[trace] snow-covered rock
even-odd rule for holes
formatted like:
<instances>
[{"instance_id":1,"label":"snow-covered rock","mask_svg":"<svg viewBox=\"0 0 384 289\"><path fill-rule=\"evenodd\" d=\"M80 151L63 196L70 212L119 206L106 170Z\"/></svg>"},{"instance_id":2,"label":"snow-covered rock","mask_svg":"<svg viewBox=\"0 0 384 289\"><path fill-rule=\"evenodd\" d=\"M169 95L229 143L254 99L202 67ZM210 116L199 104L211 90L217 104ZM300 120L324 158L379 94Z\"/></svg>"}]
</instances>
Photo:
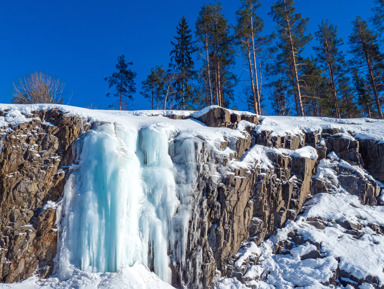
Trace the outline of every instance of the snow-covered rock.
<instances>
[{"instance_id":1,"label":"snow-covered rock","mask_svg":"<svg viewBox=\"0 0 384 289\"><path fill-rule=\"evenodd\" d=\"M325 118L261 117L252 114L210 107L198 112L174 111L99 111L56 105L0 105L0 124L2 135L0 161L2 165L0 211L2 218L0 225L0 278L6 282L25 281L0 287L43 288L168 288L172 285L178 288L286 288L302 287L311 288L347 287L378 288L384 284L383 274L384 252L379 244L383 242L384 221L382 185L384 168L384 121L366 119L340 120Z\"/></svg>"}]
</instances>

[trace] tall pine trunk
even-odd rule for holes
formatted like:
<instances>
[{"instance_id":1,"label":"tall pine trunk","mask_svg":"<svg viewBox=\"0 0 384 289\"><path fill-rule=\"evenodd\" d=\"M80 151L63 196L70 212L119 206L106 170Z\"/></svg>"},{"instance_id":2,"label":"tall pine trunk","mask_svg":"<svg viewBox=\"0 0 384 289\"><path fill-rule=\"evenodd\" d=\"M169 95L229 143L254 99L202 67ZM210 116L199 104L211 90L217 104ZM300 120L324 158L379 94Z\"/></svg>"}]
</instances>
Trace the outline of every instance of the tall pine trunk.
<instances>
[{"instance_id":1,"label":"tall pine trunk","mask_svg":"<svg viewBox=\"0 0 384 289\"><path fill-rule=\"evenodd\" d=\"M299 115L299 105L298 100L297 93L294 93L295 104L298 115ZM291 82L292 80L292 86L295 88L296 87L295 80L292 74ZM294 72L293 73L294 75Z\"/></svg>"},{"instance_id":2,"label":"tall pine trunk","mask_svg":"<svg viewBox=\"0 0 384 289\"><path fill-rule=\"evenodd\" d=\"M256 87L255 88L257 100L257 109L258 109L255 113L260 115L261 113L261 101L259 85L258 74L257 64L256 57L255 45L253 27L253 18L251 15L251 23L252 31L251 35L252 43L252 51L253 57L254 73L255 83Z\"/></svg>"},{"instance_id":3,"label":"tall pine trunk","mask_svg":"<svg viewBox=\"0 0 384 289\"><path fill-rule=\"evenodd\" d=\"M221 70L220 63L218 60L217 69L218 85L218 96L220 100L220 104L218 104L222 107L224 107L224 103L222 87L221 82Z\"/></svg>"},{"instance_id":4,"label":"tall pine trunk","mask_svg":"<svg viewBox=\"0 0 384 289\"><path fill-rule=\"evenodd\" d=\"M123 109L122 108L122 96L123 82L122 75L120 78L120 82L119 97L119 110Z\"/></svg>"},{"instance_id":5,"label":"tall pine trunk","mask_svg":"<svg viewBox=\"0 0 384 289\"><path fill-rule=\"evenodd\" d=\"M331 82L331 86L333 95L333 99L334 107L336 115L337 118L341 118L340 110L337 102L338 98L337 99L337 94L336 87L334 79L333 70L329 61L327 61L330 77ZM328 56L327 57L328 59Z\"/></svg>"},{"instance_id":6,"label":"tall pine trunk","mask_svg":"<svg viewBox=\"0 0 384 289\"><path fill-rule=\"evenodd\" d=\"M208 37L206 32L205 37L205 48L206 52L207 70L208 81L209 95L209 101L210 105L213 105L213 97L212 86L211 79L210 62L209 54Z\"/></svg>"},{"instance_id":7,"label":"tall pine trunk","mask_svg":"<svg viewBox=\"0 0 384 289\"><path fill-rule=\"evenodd\" d=\"M381 104L379 98L375 81L373 71L371 60L366 49L364 49L364 51L368 67L370 76L371 82L373 89L374 92L377 109L379 116L380 119L384 119L383 114L381 108Z\"/></svg>"},{"instance_id":8,"label":"tall pine trunk","mask_svg":"<svg viewBox=\"0 0 384 289\"><path fill-rule=\"evenodd\" d=\"M294 88L296 91L297 98L296 99L296 104L297 114L298 116L302 116L306 115L304 113L302 99L301 91L300 87L299 80L297 65L295 50L293 39L292 32L289 20L290 19L286 18L288 34L289 38L291 51L293 64L294 82Z\"/></svg>"},{"instance_id":9,"label":"tall pine trunk","mask_svg":"<svg viewBox=\"0 0 384 289\"><path fill-rule=\"evenodd\" d=\"M156 110L159 110L159 86L157 87L156 100Z\"/></svg>"},{"instance_id":10,"label":"tall pine trunk","mask_svg":"<svg viewBox=\"0 0 384 289\"><path fill-rule=\"evenodd\" d=\"M258 108L257 96L255 88L254 78L253 67L252 69L251 53L250 48L249 41L247 41L247 57L249 66L250 76L251 85L252 91L253 103L255 114L258 114L259 109Z\"/></svg>"}]
</instances>

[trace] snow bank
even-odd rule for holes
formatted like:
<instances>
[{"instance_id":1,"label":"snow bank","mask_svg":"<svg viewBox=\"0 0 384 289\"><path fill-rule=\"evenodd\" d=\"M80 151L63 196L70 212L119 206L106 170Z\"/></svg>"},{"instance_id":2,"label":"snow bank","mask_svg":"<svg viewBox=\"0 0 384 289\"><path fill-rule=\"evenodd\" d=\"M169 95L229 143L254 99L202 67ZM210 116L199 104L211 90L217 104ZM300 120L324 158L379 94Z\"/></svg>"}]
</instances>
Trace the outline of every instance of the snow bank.
<instances>
[{"instance_id":1,"label":"snow bank","mask_svg":"<svg viewBox=\"0 0 384 289\"><path fill-rule=\"evenodd\" d=\"M72 276L68 280L63 281L53 277L43 280L36 277L32 277L22 282L10 284L0 284L0 288L7 289L71 289L75 288L88 289L155 289L170 289L175 288L164 282L142 265L138 264L132 265L134 266L122 268L118 273L88 273L83 271L77 270L74 271Z\"/></svg>"},{"instance_id":2,"label":"snow bank","mask_svg":"<svg viewBox=\"0 0 384 289\"><path fill-rule=\"evenodd\" d=\"M306 132L315 131L321 131L324 129L339 129L341 132L340 137L347 138L352 140L357 139L372 139L380 142L384 142L384 120L376 120L364 118L360 119L338 119L319 117L298 117L276 116L263 116L259 118L261 125L257 128L257 132L268 131L272 132L271 136L302 135ZM347 132L353 132L354 136L352 136Z\"/></svg>"}]
</instances>

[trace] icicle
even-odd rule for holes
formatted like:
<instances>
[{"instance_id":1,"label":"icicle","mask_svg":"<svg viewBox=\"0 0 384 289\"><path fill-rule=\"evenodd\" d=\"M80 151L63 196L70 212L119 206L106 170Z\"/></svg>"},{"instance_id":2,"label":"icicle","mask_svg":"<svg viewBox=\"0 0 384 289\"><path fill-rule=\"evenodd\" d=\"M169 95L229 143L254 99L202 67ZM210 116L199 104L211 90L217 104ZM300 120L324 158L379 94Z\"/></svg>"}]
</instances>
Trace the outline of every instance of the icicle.
<instances>
[{"instance_id":1,"label":"icicle","mask_svg":"<svg viewBox=\"0 0 384 289\"><path fill-rule=\"evenodd\" d=\"M174 248L176 241L182 245L177 247L176 258L183 258L178 262L184 263L185 255L186 236L188 228L190 196L193 189L189 184L195 177L185 171L194 169L194 146L192 142L182 145L179 154L184 155L180 161L185 162L186 167L176 169L169 155L169 138L166 128L159 125L143 128L139 132L117 124L103 124L86 134L79 144L79 163L75 168L66 186L61 215L58 261L60 278L65 278L74 267L90 272L114 272L126 266L132 266L136 261L152 269L164 281L171 282L170 258L168 250ZM176 187L175 174L179 179L180 186ZM182 198L181 204L178 198Z\"/></svg>"}]
</instances>

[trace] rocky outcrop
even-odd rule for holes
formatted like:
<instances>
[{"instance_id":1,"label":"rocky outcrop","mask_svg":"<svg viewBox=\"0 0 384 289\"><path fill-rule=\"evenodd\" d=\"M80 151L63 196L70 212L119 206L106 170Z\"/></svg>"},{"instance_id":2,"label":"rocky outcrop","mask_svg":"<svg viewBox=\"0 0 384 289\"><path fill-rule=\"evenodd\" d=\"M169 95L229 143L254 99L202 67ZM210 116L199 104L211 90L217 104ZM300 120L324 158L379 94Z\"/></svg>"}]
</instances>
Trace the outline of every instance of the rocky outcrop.
<instances>
[{"instance_id":1,"label":"rocky outcrop","mask_svg":"<svg viewBox=\"0 0 384 289\"><path fill-rule=\"evenodd\" d=\"M269 147L280 148L295 150L301 148L305 146L305 135L295 135L289 134L282 136L275 135L270 131L265 131L257 132L257 130L253 132L253 144L261 145Z\"/></svg>"},{"instance_id":2,"label":"rocky outcrop","mask_svg":"<svg viewBox=\"0 0 384 289\"><path fill-rule=\"evenodd\" d=\"M238 123L243 120L251 123L258 124L258 119L257 115L253 114L242 114L219 107L214 107L210 109L200 117L196 118L201 122L210 127L219 127L236 128Z\"/></svg>"},{"instance_id":3,"label":"rocky outcrop","mask_svg":"<svg viewBox=\"0 0 384 289\"><path fill-rule=\"evenodd\" d=\"M62 195L67 171L66 166L72 163L72 152L71 145L88 127L84 126L81 118L74 116L66 116L58 110L53 109L48 111L40 111L28 116L27 121L17 125L1 128L2 138L2 145L0 157L0 262L0 282L16 282L27 278L35 272L42 277L46 277L52 272L57 243L56 212L54 205ZM7 116L7 111L2 113Z\"/></svg>"},{"instance_id":4,"label":"rocky outcrop","mask_svg":"<svg viewBox=\"0 0 384 289\"><path fill-rule=\"evenodd\" d=\"M231 167L231 161L221 157L204 144L195 144L195 148L202 148L194 154L195 158L198 183L194 194L195 198L189 229L186 258L191 261L186 264L174 264L173 270L174 274L173 285L178 288L208 288L213 286L213 279L218 269L223 274L230 276L238 274L234 269L233 258L243 242L251 237L259 244L278 227L282 227L287 219L295 219L300 212L302 207L310 192L310 186L316 160L269 149L264 151L272 165L268 167L255 163L252 170L241 168ZM221 176L218 180L212 175ZM175 162L177 154L172 156ZM249 141L243 143L251 143L250 139L244 138ZM248 145L242 145L244 150ZM177 142L172 146L177 147ZM172 152L178 151L174 148Z\"/></svg>"},{"instance_id":5,"label":"rocky outcrop","mask_svg":"<svg viewBox=\"0 0 384 289\"><path fill-rule=\"evenodd\" d=\"M277 149L265 151L273 167L266 169L256 165L251 172L240 168L232 171L228 168L227 175L221 173L222 178L216 183L211 179L212 168L200 171L198 176L200 197L194 210L190 227L187 255L189 260L200 260L187 268L175 270L181 272L173 283L176 287L199 288L207 288L212 286L212 279L218 269L224 276L235 277L240 280L244 277L248 267L237 268L234 264L234 257L244 241L248 240L260 244L278 228L283 226L288 219L293 220L299 215L304 204L311 195L332 190L333 184L313 175L317 170L319 162L332 152L336 158L340 159L334 167L338 184L358 196L362 204L377 205L381 189L375 181L364 173L363 165L369 162L369 158L364 153L359 141L352 135L337 129L327 129L303 132L296 135L290 134L279 136L270 131L259 131L257 127L250 131L250 136L238 141L237 149L238 153L237 158L241 159L251 147L258 145ZM199 119L209 126L235 128L230 120L230 113L219 109L212 110ZM278 150L283 149L297 150L307 145L314 147L319 155L318 161L303 157L294 157ZM320 244L315 244L318 249L301 256L302 260L320 258ZM320 220L313 219L307 221L320 229L326 225ZM212 156L197 161L203 164L212 163L218 157ZM383 158L377 148L373 153L379 160ZM228 160L219 160L218 167L224 167ZM197 155L211 155L206 152L198 152ZM380 166L374 168L379 176ZM279 250L285 250L283 245Z\"/></svg>"},{"instance_id":6,"label":"rocky outcrop","mask_svg":"<svg viewBox=\"0 0 384 289\"><path fill-rule=\"evenodd\" d=\"M382 142L380 143L376 141L367 139L360 139L360 149L359 151L363 159L365 168L369 171L372 176L378 180L384 183L384 143Z\"/></svg>"}]
</instances>

